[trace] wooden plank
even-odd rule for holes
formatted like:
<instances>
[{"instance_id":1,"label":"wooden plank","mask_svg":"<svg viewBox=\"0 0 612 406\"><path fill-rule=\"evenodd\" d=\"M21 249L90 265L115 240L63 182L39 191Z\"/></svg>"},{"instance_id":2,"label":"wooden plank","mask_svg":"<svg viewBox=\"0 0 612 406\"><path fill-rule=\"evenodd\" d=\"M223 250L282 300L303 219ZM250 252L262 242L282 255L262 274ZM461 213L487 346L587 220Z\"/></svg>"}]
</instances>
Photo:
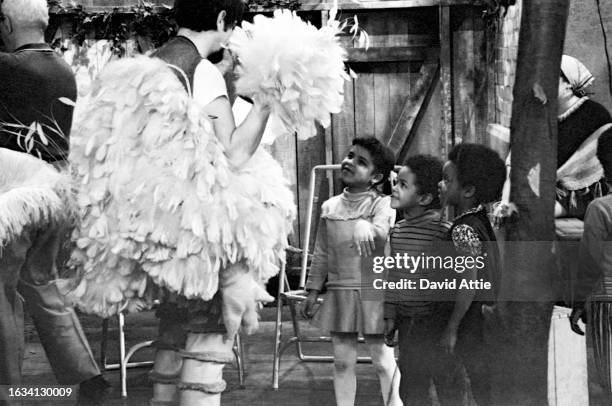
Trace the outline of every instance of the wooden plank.
<instances>
[{"instance_id":1,"label":"wooden plank","mask_svg":"<svg viewBox=\"0 0 612 406\"><path fill-rule=\"evenodd\" d=\"M390 73L388 64L378 65L373 72L374 80L374 103L375 107L374 126L374 136L379 139L383 138L388 130L390 120L389 113L390 106L389 93L389 79Z\"/></svg>"},{"instance_id":2,"label":"wooden plank","mask_svg":"<svg viewBox=\"0 0 612 406\"><path fill-rule=\"evenodd\" d=\"M366 50L365 48L347 48L348 60L350 62L386 62L409 61L421 61L425 59L427 49L424 47L371 47Z\"/></svg>"},{"instance_id":3,"label":"wooden plank","mask_svg":"<svg viewBox=\"0 0 612 406\"><path fill-rule=\"evenodd\" d=\"M331 119L332 121L329 127L325 129L324 133L325 143L325 164L333 164L333 122L334 118L332 115ZM334 182L333 175L330 171L326 175L328 187L328 195L331 196L334 194ZM327 24L329 17L329 13L326 11L321 11L321 26L325 26Z\"/></svg>"},{"instance_id":4,"label":"wooden plank","mask_svg":"<svg viewBox=\"0 0 612 406\"><path fill-rule=\"evenodd\" d=\"M410 96L407 98L399 118L396 123L386 143L388 147L395 151L401 151L411 138L414 133L413 129L413 125L418 115L423 111L423 103L427 96L432 90L435 78L439 73L439 63L424 63L421 69L417 83Z\"/></svg>"},{"instance_id":5,"label":"wooden plank","mask_svg":"<svg viewBox=\"0 0 612 406\"><path fill-rule=\"evenodd\" d=\"M339 10L360 10L383 9L392 9L426 7L440 6L442 4L449 6L475 4L474 0L388 0L384 1L368 0L369 1L339 0ZM105 3L101 0L81 0L76 2L85 12L107 12L115 9L121 13L131 13L133 5L128 5L122 0L111 0ZM305 0L302 4L300 10L305 11L311 11L330 10L333 6L333 1L329 0ZM270 12L275 8L254 7L250 9L250 12ZM173 7L174 0L164 0L162 3L168 6ZM159 10L167 8L161 5L154 8ZM78 12L75 8L71 12Z\"/></svg>"},{"instance_id":6,"label":"wooden plank","mask_svg":"<svg viewBox=\"0 0 612 406\"><path fill-rule=\"evenodd\" d=\"M283 173L290 183L290 188L294 194L295 202L298 206L298 211L300 207L298 188L296 150L296 135L279 137L270 145L262 145L270 153L283 169ZM299 218L294 221L293 229L293 233L290 237L290 245L299 246L300 236L300 227Z\"/></svg>"},{"instance_id":7,"label":"wooden plank","mask_svg":"<svg viewBox=\"0 0 612 406\"><path fill-rule=\"evenodd\" d=\"M474 46L473 50L474 56L474 88L476 93L475 108L475 127L476 135L475 142L482 144L487 143L488 109L488 93L487 89L488 83L487 49L486 26L485 22L476 14L476 10L473 10L474 32Z\"/></svg>"},{"instance_id":8,"label":"wooden plank","mask_svg":"<svg viewBox=\"0 0 612 406\"><path fill-rule=\"evenodd\" d=\"M427 47L437 42L435 38L432 34L408 34L405 28L397 20L393 14L388 13L387 24L389 34L379 35L369 35L369 47ZM403 33L398 33L401 29Z\"/></svg>"},{"instance_id":9,"label":"wooden plank","mask_svg":"<svg viewBox=\"0 0 612 406\"><path fill-rule=\"evenodd\" d=\"M391 71L389 79L389 97L390 101L389 120L384 140L385 144L391 137L395 124L399 119L403 109L405 102L412 94L410 63L402 62L395 63L390 63L390 69ZM400 150L394 150L396 157L399 155Z\"/></svg>"},{"instance_id":10,"label":"wooden plank","mask_svg":"<svg viewBox=\"0 0 612 406\"><path fill-rule=\"evenodd\" d=\"M446 156L450 146L454 145L453 132L452 90L451 55L450 15L450 8L447 6L441 6L439 10L439 25L440 47L440 79L442 87L441 119L442 129L442 133L439 142L442 156Z\"/></svg>"},{"instance_id":11,"label":"wooden plank","mask_svg":"<svg viewBox=\"0 0 612 406\"><path fill-rule=\"evenodd\" d=\"M475 121L474 56L473 52L474 48L474 39L473 22L471 10L467 8L462 8L454 11L453 16L453 24L456 28L452 31L452 69L453 112L455 135L455 142L475 142Z\"/></svg>"},{"instance_id":12,"label":"wooden plank","mask_svg":"<svg viewBox=\"0 0 612 406\"><path fill-rule=\"evenodd\" d=\"M442 4L449 6L456 5L474 4L474 0L357 0L338 0L339 9L346 10L375 9L404 8L426 7L439 6ZM303 0L301 7L302 10L309 10L330 9L333 5L333 0Z\"/></svg>"},{"instance_id":13,"label":"wooden plank","mask_svg":"<svg viewBox=\"0 0 612 406\"><path fill-rule=\"evenodd\" d=\"M353 139L356 135L355 126L355 80L345 82L344 93L344 104L341 113L333 115L332 122L332 145L331 149L332 155L332 163L339 163L348 150ZM336 180L334 183L334 194L340 192L341 187L340 182Z\"/></svg>"},{"instance_id":14,"label":"wooden plank","mask_svg":"<svg viewBox=\"0 0 612 406\"><path fill-rule=\"evenodd\" d=\"M355 136L360 137L369 136L373 136L375 132L374 122L376 109L374 91L374 73L363 72L358 74L355 84ZM343 155L347 151L339 151L340 155Z\"/></svg>"},{"instance_id":15,"label":"wooden plank","mask_svg":"<svg viewBox=\"0 0 612 406\"><path fill-rule=\"evenodd\" d=\"M373 77L373 106L375 106L374 119L374 130L372 135L379 139L383 136L388 122L389 100L389 95L388 64L376 59L375 63L370 64L371 70ZM391 12L370 12L370 17L367 21L368 25L364 27L379 38L387 36L390 33L389 28L389 23L393 16Z\"/></svg>"},{"instance_id":16,"label":"wooden plank","mask_svg":"<svg viewBox=\"0 0 612 406\"><path fill-rule=\"evenodd\" d=\"M317 135L306 140L297 140L295 159L297 163L297 187L298 214L300 229L299 239L301 248L305 245L303 240L305 232L304 228L307 214L307 205L309 194L309 183L311 170L314 165L322 164L325 160L325 131L320 127L318 127ZM316 230L317 220L312 223L310 247L314 247L314 239L316 235ZM319 201L315 202L315 207L318 208L318 204L328 198L326 190L322 189L323 193L318 193ZM318 218L316 209L313 214L314 219Z\"/></svg>"}]
</instances>

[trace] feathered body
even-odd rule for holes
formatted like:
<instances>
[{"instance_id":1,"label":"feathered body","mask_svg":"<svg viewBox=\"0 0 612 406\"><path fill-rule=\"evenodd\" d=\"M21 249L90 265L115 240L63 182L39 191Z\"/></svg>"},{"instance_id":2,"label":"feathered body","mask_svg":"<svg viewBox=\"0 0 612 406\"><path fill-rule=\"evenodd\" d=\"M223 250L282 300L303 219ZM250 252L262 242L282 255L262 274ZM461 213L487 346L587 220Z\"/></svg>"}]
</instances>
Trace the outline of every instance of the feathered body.
<instances>
[{"instance_id":1,"label":"feathered body","mask_svg":"<svg viewBox=\"0 0 612 406\"><path fill-rule=\"evenodd\" d=\"M293 197L279 165L264 150L259 150L244 167L237 170L231 168L213 131L212 123L188 94L170 68L162 61L144 56L110 62L92 86L92 93L77 103L71 142L70 160L79 180L78 204L82 222L73 235L77 246L72 259L83 275L72 293L86 311L107 315L136 303L154 289L151 281L189 298L211 299L218 288L219 272L229 263L243 261L256 280L265 281L278 272L295 215Z\"/></svg>"},{"instance_id":2,"label":"feathered body","mask_svg":"<svg viewBox=\"0 0 612 406\"><path fill-rule=\"evenodd\" d=\"M69 217L71 196L69 178L41 160L27 154L6 149L0 147L0 248L5 246L21 236L26 229L45 227L50 223L64 221Z\"/></svg>"}]
</instances>

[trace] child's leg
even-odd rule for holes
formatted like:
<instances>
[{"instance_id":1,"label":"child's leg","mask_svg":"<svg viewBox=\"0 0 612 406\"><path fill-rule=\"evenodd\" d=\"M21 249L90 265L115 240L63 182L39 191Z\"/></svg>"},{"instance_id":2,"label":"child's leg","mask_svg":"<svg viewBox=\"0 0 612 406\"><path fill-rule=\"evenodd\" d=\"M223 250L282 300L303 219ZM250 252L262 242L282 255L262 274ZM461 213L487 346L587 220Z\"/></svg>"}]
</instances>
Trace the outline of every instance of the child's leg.
<instances>
[{"instance_id":1,"label":"child's leg","mask_svg":"<svg viewBox=\"0 0 612 406\"><path fill-rule=\"evenodd\" d=\"M334 356L334 386L336 402L337 406L353 406L355 401L356 387L356 376L355 367L357 359L357 333L331 333Z\"/></svg>"},{"instance_id":2,"label":"child's leg","mask_svg":"<svg viewBox=\"0 0 612 406\"><path fill-rule=\"evenodd\" d=\"M373 364L379 377L384 404L390 406L402 405L399 395L400 372L395 360L393 348L389 347L385 345L383 336L379 335L368 335L366 340L372 359Z\"/></svg>"}]
</instances>

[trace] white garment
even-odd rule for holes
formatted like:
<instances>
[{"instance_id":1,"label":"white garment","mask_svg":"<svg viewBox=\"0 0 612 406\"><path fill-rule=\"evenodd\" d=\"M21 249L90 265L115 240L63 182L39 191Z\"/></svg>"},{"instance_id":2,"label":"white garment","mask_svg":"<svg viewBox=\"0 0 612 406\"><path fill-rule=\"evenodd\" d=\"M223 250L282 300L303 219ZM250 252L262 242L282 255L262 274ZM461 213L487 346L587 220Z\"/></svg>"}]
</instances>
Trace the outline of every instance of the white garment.
<instances>
[{"instance_id":1,"label":"white garment","mask_svg":"<svg viewBox=\"0 0 612 406\"><path fill-rule=\"evenodd\" d=\"M202 59L195 69L193 83L193 97L202 107L207 105L219 97L228 97L228 94L224 78L220 71L212 63L206 59Z\"/></svg>"}]
</instances>

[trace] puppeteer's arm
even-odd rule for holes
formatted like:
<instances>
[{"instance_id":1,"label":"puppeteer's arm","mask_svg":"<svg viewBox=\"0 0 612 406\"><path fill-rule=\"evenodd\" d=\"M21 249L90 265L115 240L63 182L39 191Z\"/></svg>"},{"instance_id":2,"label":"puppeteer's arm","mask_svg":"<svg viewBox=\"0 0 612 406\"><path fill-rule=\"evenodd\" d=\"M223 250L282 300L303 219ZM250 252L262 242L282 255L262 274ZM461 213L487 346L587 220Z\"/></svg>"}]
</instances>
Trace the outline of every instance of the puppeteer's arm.
<instances>
[{"instance_id":1,"label":"puppeteer's arm","mask_svg":"<svg viewBox=\"0 0 612 406\"><path fill-rule=\"evenodd\" d=\"M261 140L270 112L270 108L257 102L254 103L253 107L243 122L236 127L230 103L227 97L221 96L209 103L206 107L207 113L214 118L213 122L215 133L225 148L226 154L229 160L234 166L238 167L248 161L255 152Z\"/></svg>"}]
</instances>

